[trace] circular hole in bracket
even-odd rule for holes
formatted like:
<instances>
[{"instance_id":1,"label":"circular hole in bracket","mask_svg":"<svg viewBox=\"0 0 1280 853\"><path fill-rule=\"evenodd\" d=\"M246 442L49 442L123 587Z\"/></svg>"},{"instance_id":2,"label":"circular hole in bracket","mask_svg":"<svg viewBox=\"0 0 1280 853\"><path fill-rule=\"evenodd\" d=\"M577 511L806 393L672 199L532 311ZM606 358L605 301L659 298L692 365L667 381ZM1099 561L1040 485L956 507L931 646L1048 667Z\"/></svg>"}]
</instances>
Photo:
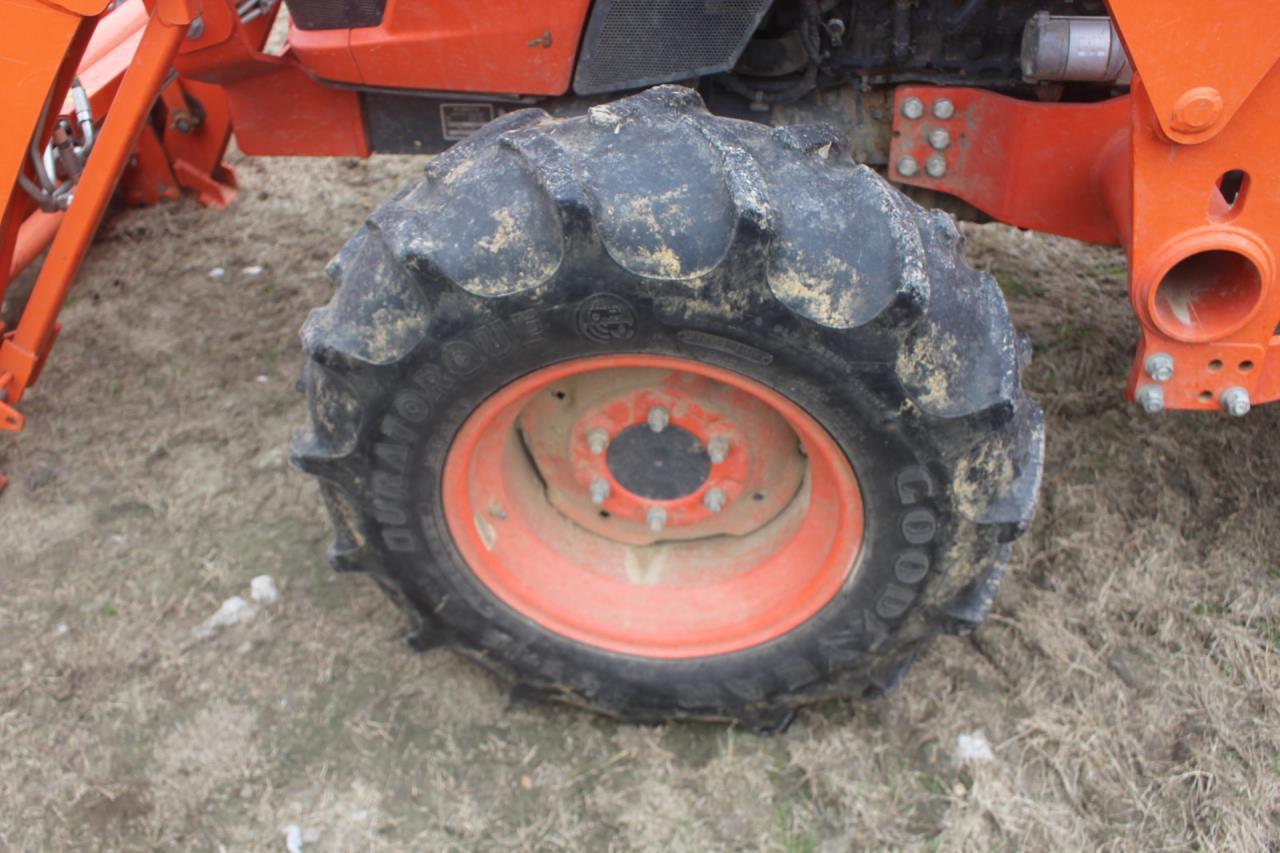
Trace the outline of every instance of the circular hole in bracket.
<instances>
[{"instance_id":1,"label":"circular hole in bracket","mask_svg":"<svg viewBox=\"0 0 1280 853\"><path fill-rule=\"evenodd\" d=\"M1213 249L1192 254L1172 266L1155 287L1151 297L1151 310L1154 321L1161 330L1175 339L1198 342L1218 339L1236 330L1248 320L1260 303L1263 291L1261 274L1254 262L1241 253L1229 250Z\"/></svg>"},{"instance_id":2,"label":"circular hole in bracket","mask_svg":"<svg viewBox=\"0 0 1280 853\"><path fill-rule=\"evenodd\" d=\"M1247 373L1253 370L1255 366L1254 362L1251 360L1242 360L1237 366L1238 371L1242 373Z\"/></svg>"},{"instance_id":3,"label":"circular hole in bracket","mask_svg":"<svg viewBox=\"0 0 1280 853\"><path fill-rule=\"evenodd\" d=\"M1221 359L1214 359L1208 362L1207 368L1209 372L1213 372L1215 373L1221 371L1224 365Z\"/></svg>"},{"instance_id":4,"label":"circular hole in bracket","mask_svg":"<svg viewBox=\"0 0 1280 853\"><path fill-rule=\"evenodd\" d=\"M1208 402L1212 401L1213 397L1213 393L1208 390L1204 390L1199 393L1198 398L1200 402Z\"/></svg>"}]
</instances>

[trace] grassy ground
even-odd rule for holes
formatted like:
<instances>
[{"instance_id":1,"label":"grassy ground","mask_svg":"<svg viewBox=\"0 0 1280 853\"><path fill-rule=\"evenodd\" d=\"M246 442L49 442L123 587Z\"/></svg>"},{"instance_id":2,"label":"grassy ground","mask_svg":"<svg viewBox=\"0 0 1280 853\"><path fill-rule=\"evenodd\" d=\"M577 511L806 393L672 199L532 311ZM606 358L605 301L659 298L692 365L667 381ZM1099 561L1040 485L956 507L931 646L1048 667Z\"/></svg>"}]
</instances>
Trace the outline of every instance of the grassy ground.
<instances>
[{"instance_id":1,"label":"grassy ground","mask_svg":"<svg viewBox=\"0 0 1280 853\"><path fill-rule=\"evenodd\" d=\"M61 339L40 386L27 399L28 431L0 441L0 468L13 478L0 511L0 849L284 849L283 827L300 826L308 850L636 849L697 850L1277 848L1280 844L1280 451L1277 409L1259 409L1243 420L1188 415L1142 418L1119 394L1134 339L1118 253L994 226L966 227L972 261L995 272L1037 354L1027 380L1049 413L1048 460L1041 512L1021 544L991 621L974 638L944 640L927 651L900 692L873 705L826 704L804 713L784 737L764 738L716 726L626 727L566 708L507 709L501 684L446 652L413 655L398 643L403 620L368 582L332 575L321 560L328 533L314 485L285 466L287 434L303 420L295 329L331 290L319 270L367 211L421 166L420 160L238 162L243 193L224 214L184 203L113 215L74 292ZM210 640L195 640L191 630L262 572L280 583L280 601ZM956 737L979 731L992 746L993 761L961 761Z\"/></svg>"}]
</instances>

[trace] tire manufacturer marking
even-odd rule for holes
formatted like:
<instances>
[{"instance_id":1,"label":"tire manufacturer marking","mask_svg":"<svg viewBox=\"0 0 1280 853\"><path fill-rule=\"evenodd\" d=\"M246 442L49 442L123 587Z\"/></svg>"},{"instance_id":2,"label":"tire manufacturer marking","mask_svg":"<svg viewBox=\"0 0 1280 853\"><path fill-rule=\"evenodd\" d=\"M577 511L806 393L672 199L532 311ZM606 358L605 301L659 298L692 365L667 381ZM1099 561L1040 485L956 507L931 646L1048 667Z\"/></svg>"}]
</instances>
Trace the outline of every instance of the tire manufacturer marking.
<instances>
[{"instance_id":1,"label":"tire manufacturer marking","mask_svg":"<svg viewBox=\"0 0 1280 853\"><path fill-rule=\"evenodd\" d=\"M583 301L579 307L576 319L579 332L585 338L596 343L604 344L628 340L635 335L637 325L635 311L629 303L620 297L610 294L596 294Z\"/></svg>"},{"instance_id":2,"label":"tire manufacturer marking","mask_svg":"<svg viewBox=\"0 0 1280 853\"><path fill-rule=\"evenodd\" d=\"M502 319L494 319L442 345L437 358L420 365L411 378L412 386L397 390L381 422L380 438L374 445L375 468L371 478L374 512L384 545L391 551L414 552L421 550L420 535L410 526L411 518L403 506L411 493L406 476L414 445L422 439L422 426L433 417L457 415L459 421L466 415L447 405L453 390L485 365L506 355L517 347L544 339L546 332L545 321L534 309L524 309ZM428 457L443 455L449 437L431 430L424 449Z\"/></svg>"},{"instance_id":3,"label":"tire manufacturer marking","mask_svg":"<svg viewBox=\"0 0 1280 853\"><path fill-rule=\"evenodd\" d=\"M900 553L894 564L894 581L889 582L875 606L875 616L884 619L895 619L904 614L919 593L919 586L929 573L931 561L928 551L924 547L936 537L938 521L934 510L920 504L934 495L933 480L923 466L910 466L899 471L895 479L896 490L900 505L906 510L899 518L899 531L903 539L912 547Z\"/></svg>"}]
</instances>

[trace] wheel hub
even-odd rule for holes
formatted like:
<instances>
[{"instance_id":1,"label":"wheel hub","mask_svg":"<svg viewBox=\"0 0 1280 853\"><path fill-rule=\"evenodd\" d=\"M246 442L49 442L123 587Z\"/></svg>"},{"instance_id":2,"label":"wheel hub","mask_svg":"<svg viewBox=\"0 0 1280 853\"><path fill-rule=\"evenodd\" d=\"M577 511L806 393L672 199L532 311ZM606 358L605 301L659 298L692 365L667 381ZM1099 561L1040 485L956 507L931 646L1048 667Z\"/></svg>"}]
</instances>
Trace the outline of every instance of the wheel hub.
<instances>
[{"instance_id":1,"label":"wheel hub","mask_svg":"<svg viewBox=\"0 0 1280 853\"><path fill-rule=\"evenodd\" d=\"M534 398L520 415L521 432L552 504L575 522L603 536L632 545L647 545L667 540L687 540L722 534L745 535L772 521L797 494L806 468L797 437L783 418L752 395L707 377L687 372L635 369L623 371L581 373L559 382L553 393Z\"/></svg>"},{"instance_id":2,"label":"wheel hub","mask_svg":"<svg viewBox=\"0 0 1280 853\"><path fill-rule=\"evenodd\" d=\"M642 499L655 500L671 500L687 497L702 488L711 472L712 463L703 443L697 436L680 426L669 426L658 432L647 424L626 427L607 448L607 466L613 478L626 490Z\"/></svg>"},{"instance_id":3,"label":"wheel hub","mask_svg":"<svg viewBox=\"0 0 1280 853\"><path fill-rule=\"evenodd\" d=\"M558 633L617 652L675 658L724 653L773 638L812 615L835 594L850 572L861 541L863 508L855 477L840 449L812 418L780 395L727 370L665 356L620 355L585 358L539 370L501 390L478 408L464 424L448 454L443 486L445 515L457 546L479 579L513 608Z\"/></svg>"}]
</instances>

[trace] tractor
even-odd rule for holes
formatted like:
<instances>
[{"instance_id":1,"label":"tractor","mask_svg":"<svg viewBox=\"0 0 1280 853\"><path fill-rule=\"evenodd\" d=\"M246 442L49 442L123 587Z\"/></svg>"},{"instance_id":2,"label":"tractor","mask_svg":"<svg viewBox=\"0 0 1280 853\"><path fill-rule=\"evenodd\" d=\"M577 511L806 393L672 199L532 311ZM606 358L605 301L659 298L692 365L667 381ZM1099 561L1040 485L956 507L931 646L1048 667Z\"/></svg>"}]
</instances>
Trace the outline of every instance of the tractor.
<instances>
[{"instance_id":1,"label":"tractor","mask_svg":"<svg viewBox=\"0 0 1280 853\"><path fill-rule=\"evenodd\" d=\"M1124 392L1148 414L1181 409L1237 417L1280 396L1280 295L1275 291L1280 214L1273 159L1257 153L1276 125L1265 104L1280 105L1280 36L1270 3L1100 0L283 0L131 0L4 0L1 17L0 293L42 256L30 293L10 292L0 331L0 429L23 430L22 399L36 383L59 333L58 315L109 202L150 206L188 194L214 208L233 204L238 180L223 158L232 138L244 154L365 157L375 152L424 154L424 173L372 213L326 268L337 289L301 326L308 419L292 437L291 463L315 478L333 524L332 567L368 575L408 614L410 647L455 649L507 680L513 700L558 700L633 722L706 718L777 732L808 702L884 695L933 636L973 631L989 612L1017 537L1031 525L1043 468L1043 414L1019 382L1032 348L1013 328L997 281L967 264L957 218L987 220L1124 248L1139 335Z\"/></svg>"}]
</instances>

